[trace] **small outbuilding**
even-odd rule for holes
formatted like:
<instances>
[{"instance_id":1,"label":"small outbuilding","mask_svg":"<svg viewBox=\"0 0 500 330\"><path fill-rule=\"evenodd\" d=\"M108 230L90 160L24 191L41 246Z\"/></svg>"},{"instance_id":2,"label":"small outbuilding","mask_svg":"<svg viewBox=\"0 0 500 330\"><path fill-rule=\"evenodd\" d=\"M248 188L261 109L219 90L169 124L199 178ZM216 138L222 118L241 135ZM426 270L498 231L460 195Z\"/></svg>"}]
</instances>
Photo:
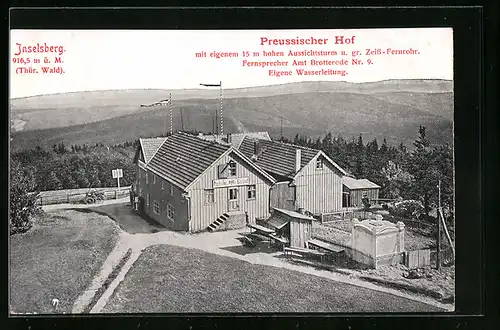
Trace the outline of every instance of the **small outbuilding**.
<instances>
[{"instance_id":1,"label":"small outbuilding","mask_svg":"<svg viewBox=\"0 0 500 330\"><path fill-rule=\"evenodd\" d=\"M276 208L273 208L271 217L262 224L267 227L274 230L277 237L282 238L288 241L291 247L304 248L306 247L306 242L312 238L312 223L314 218L298 212Z\"/></svg>"},{"instance_id":2,"label":"small outbuilding","mask_svg":"<svg viewBox=\"0 0 500 330\"><path fill-rule=\"evenodd\" d=\"M373 205L373 201L379 200L379 192L381 187L367 179L357 179L347 176L342 177L343 190L343 194L342 207L364 207L363 200L365 197L369 203Z\"/></svg>"}]
</instances>

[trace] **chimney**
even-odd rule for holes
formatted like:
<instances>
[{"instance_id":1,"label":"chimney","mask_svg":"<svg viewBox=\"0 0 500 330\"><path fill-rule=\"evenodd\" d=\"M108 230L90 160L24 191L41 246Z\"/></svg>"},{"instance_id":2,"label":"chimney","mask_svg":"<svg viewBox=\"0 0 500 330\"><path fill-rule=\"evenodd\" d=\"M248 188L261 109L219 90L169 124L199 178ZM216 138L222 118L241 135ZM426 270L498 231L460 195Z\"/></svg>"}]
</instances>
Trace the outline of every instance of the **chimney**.
<instances>
[{"instance_id":1,"label":"chimney","mask_svg":"<svg viewBox=\"0 0 500 330\"><path fill-rule=\"evenodd\" d=\"M301 149L296 149L296 153L295 166L295 172L298 172L300 170L301 166Z\"/></svg>"},{"instance_id":2,"label":"chimney","mask_svg":"<svg viewBox=\"0 0 500 330\"><path fill-rule=\"evenodd\" d=\"M229 133L227 133L227 142L229 143L233 142L231 140L231 134Z\"/></svg>"}]
</instances>

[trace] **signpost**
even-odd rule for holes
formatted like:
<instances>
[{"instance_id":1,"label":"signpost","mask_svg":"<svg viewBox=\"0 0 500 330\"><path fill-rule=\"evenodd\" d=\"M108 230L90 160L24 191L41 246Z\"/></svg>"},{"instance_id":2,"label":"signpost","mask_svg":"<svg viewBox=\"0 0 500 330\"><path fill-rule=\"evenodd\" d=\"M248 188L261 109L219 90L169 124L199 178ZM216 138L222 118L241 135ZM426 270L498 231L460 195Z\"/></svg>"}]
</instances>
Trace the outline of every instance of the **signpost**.
<instances>
[{"instance_id":1,"label":"signpost","mask_svg":"<svg viewBox=\"0 0 500 330\"><path fill-rule=\"evenodd\" d=\"M117 185L119 189L120 187L120 178L123 177L123 173L122 169L115 169L113 170L112 171L112 177L117 179Z\"/></svg>"}]
</instances>

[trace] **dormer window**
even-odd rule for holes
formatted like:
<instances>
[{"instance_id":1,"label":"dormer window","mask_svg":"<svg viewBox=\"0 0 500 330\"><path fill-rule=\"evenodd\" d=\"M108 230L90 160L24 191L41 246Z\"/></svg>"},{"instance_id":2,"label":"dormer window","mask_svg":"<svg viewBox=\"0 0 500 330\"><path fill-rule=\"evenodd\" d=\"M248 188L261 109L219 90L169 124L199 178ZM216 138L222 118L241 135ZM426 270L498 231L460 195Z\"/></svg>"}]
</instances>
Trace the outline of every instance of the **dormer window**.
<instances>
[{"instance_id":1,"label":"dormer window","mask_svg":"<svg viewBox=\"0 0 500 330\"><path fill-rule=\"evenodd\" d=\"M323 169L324 163L323 165L323 160L319 158L316 161L316 169L319 170Z\"/></svg>"}]
</instances>

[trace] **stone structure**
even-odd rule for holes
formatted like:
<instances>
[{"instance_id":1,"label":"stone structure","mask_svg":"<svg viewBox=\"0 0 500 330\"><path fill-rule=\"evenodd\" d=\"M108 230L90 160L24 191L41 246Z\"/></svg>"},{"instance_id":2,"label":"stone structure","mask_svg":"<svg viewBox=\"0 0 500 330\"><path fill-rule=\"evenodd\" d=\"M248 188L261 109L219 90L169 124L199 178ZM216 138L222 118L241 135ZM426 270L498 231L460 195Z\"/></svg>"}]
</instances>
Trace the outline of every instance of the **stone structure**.
<instances>
[{"instance_id":1,"label":"stone structure","mask_svg":"<svg viewBox=\"0 0 500 330\"><path fill-rule=\"evenodd\" d=\"M369 265L375 268L382 265L402 263L404 259L404 225L401 221L396 224L382 220L382 215L376 215L374 219L360 221L353 218L352 238L351 243L351 252L353 260Z\"/></svg>"}]
</instances>

